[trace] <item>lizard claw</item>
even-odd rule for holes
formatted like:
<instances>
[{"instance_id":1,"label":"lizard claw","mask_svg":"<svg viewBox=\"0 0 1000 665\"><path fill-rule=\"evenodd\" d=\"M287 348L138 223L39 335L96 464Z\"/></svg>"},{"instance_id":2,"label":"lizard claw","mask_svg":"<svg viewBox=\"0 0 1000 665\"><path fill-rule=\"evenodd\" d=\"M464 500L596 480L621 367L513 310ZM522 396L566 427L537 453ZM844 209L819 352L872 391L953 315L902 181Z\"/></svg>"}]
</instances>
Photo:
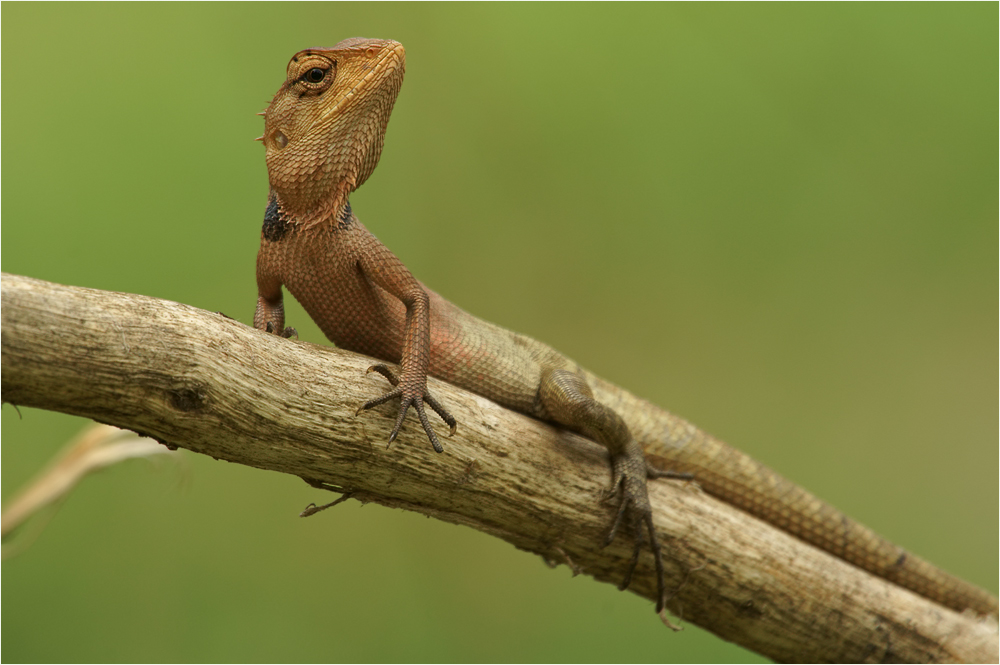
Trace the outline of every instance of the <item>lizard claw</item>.
<instances>
[{"instance_id":1,"label":"lizard claw","mask_svg":"<svg viewBox=\"0 0 1000 665\"><path fill-rule=\"evenodd\" d=\"M435 451L439 453L443 452L443 448L431 426L424 410L423 405L419 398L414 398L410 399L402 398L399 413L394 427L390 435L388 443L391 444L397 437L409 407L413 406L417 413L423 427L428 436ZM401 396L401 389L397 389L388 394L369 402L368 405L373 402L382 403L394 397Z\"/></svg>"},{"instance_id":2,"label":"lizard claw","mask_svg":"<svg viewBox=\"0 0 1000 665\"><path fill-rule=\"evenodd\" d=\"M450 427L449 437L453 436L457 429L457 422L455 418L441 406L439 402L432 396L429 393L425 392L423 399Z\"/></svg>"},{"instance_id":3,"label":"lizard claw","mask_svg":"<svg viewBox=\"0 0 1000 665\"><path fill-rule=\"evenodd\" d=\"M413 402L413 405L417 413L422 425L430 440L435 452L439 453L443 452L443 448L439 442L437 437L430 425L429 421L424 410L422 401L418 399Z\"/></svg>"},{"instance_id":4,"label":"lizard claw","mask_svg":"<svg viewBox=\"0 0 1000 665\"><path fill-rule=\"evenodd\" d=\"M388 444L391 444L397 437L404 419L407 411L410 405L410 401L406 399L401 398L401 403L399 412L393 429L389 437ZM402 397L402 390L397 388L389 394Z\"/></svg>"},{"instance_id":5,"label":"lizard claw","mask_svg":"<svg viewBox=\"0 0 1000 665\"><path fill-rule=\"evenodd\" d=\"M656 612L661 612L665 605L666 593L661 549L652 518L652 508L649 502L644 473L637 473L638 468L643 472L648 471L644 458L641 465L635 464L627 457L615 459L613 463L614 472L611 492L620 491L621 497L615 519L604 543L605 548L613 541L622 523L627 520L628 527L634 544L633 552L624 578L618 589L625 590L629 586L647 535L654 558L657 578L657 597Z\"/></svg>"},{"instance_id":6,"label":"lizard claw","mask_svg":"<svg viewBox=\"0 0 1000 665\"><path fill-rule=\"evenodd\" d=\"M397 437L408 410L411 406L415 409L423 427L435 451L439 453L443 452L443 448L431 426L423 406L424 401L450 426L449 437L455 434L457 427L457 420L449 413L424 389L422 394L415 396L404 395L404 391L400 384L400 380L390 368L383 364L370 366L366 373L376 372L385 377L395 389L381 396L368 401L358 408L355 415L359 414L363 411L379 405L398 397L401 401L399 413L394 427L389 438L390 445Z\"/></svg>"},{"instance_id":7,"label":"lizard claw","mask_svg":"<svg viewBox=\"0 0 1000 665\"><path fill-rule=\"evenodd\" d=\"M298 338L298 334L296 329L292 327L286 327L279 333L274 323L269 321L265 325L264 329L267 333L276 334L284 338Z\"/></svg>"}]
</instances>

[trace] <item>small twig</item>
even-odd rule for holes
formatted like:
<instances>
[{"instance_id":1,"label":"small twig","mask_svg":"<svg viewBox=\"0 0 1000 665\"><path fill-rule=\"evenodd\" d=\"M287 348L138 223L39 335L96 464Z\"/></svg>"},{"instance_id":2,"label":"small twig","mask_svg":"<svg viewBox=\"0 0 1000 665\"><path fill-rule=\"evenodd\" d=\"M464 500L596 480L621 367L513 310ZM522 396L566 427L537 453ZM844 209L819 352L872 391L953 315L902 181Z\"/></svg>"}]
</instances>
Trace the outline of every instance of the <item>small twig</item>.
<instances>
[{"instance_id":1,"label":"small twig","mask_svg":"<svg viewBox=\"0 0 1000 665\"><path fill-rule=\"evenodd\" d=\"M577 566L570 556L559 546L555 546L554 548L563 558L566 564L570 569L573 577L575 577L581 573L581 569Z\"/></svg>"},{"instance_id":2,"label":"small twig","mask_svg":"<svg viewBox=\"0 0 1000 665\"><path fill-rule=\"evenodd\" d=\"M300 517L307 517L332 507L351 498L352 496L352 492L346 492L346 493L334 501L330 503L321 506L317 506L315 503L311 503L300 513Z\"/></svg>"}]
</instances>

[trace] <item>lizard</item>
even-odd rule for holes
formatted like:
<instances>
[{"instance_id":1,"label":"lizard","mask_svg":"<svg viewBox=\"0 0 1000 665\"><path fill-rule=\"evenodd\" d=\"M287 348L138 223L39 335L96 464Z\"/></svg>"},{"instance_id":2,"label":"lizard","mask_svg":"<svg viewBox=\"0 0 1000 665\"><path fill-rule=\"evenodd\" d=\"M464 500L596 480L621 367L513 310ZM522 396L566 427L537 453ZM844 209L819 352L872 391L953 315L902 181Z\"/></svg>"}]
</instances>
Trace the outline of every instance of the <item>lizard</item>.
<instances>
[{"instance_id":1,"label":"lizard","mask_svg":"<svg viewBox=\"0 0 1000 665\"><path fill-rule=\"evenodd\" d=\"M429 375L483 396L504 407L584 435L607 448L611 465L611 495L619 500L605 545L624 527L632 538L633 553L620 588L627 589L645 542L653 553L658 586L657 613L663 610L666 598L661 547L653 523L646 481L659 477L692 478L704 491L850 563L951 609L997 615L997 598L897 546L735 448L730 447L677 416L635 396L589 372L548 345L477 318L425 287L355 216L348 197L370 177L380 157L388 121L405 72L405 49L396 41L350 37L331 48L310 48L296 53L287 64L286 78L263 114L269 189L256 267L258 294L253 327L289 338L296 331L285 327L282 287L290 291L333 344L398 366L398 371L381 362L368 369L386 377L392 389L362 404L355 415L398 398L400 406L388 443L396 439L408 411L413 408L436 453L444 450L425 410L425 404L455 432L458 422L426 388Z\"/></svg>"}]
</instances>

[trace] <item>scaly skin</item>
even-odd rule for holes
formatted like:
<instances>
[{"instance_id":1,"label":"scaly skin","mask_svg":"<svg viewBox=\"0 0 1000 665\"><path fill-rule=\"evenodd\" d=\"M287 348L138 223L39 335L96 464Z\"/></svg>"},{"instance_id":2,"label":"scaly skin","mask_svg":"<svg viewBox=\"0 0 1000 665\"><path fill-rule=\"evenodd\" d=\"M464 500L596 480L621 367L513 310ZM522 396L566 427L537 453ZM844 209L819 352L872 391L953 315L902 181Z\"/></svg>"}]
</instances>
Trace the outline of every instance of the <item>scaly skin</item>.
<instances>
[{"instance_id":1,"label":"scaly skin","mask_svg":"<svg viewBox=\"0 0 1000 665\"><path fill-rule=\"evenodd\" d=\"M354 216L347 197L368 178L378 161L390 113L403 79L405 52L398 42L355 38L343 41L331 49L310 49L297 53L288 64L287 78L265 113L264 134L270 189L257 265L259 295L254 326L285 336L282 285L294 295L330 340L340 347L402 365L399 377L384 364L373 367L390 381L394 389L362 406L360 411L399 397L402 403L390 441L396 437L408 409L413 406L435 450L443 450L424 412L425 402L455 431L456 421L426 390L428 374L484 396L506 407L581 433L606 446L612 459L613 487L621 493L620 509L607 539L612 539L620 523L626 524L636 548L623 587L627 586L646 534L655 557L659 586L658 612L665 598L660 548L652 523L646 478L690 474L707 492L851 563L952 609L997 614L997 598L902 550L739 451L720 442L685 421L589 373L545 344L477 319L426 288Z\"/></svg>"}]
</instances>

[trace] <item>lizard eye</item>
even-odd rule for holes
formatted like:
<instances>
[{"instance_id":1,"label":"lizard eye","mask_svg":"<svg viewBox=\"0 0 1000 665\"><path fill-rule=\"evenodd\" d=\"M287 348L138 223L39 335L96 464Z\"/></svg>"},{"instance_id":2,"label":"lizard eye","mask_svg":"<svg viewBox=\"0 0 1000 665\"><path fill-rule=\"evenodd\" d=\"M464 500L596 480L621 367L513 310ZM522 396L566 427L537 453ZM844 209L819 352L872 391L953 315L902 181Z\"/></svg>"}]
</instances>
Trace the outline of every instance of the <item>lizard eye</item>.
<instances>
[{"instance_id":1,"label":"lizard eye","mask_svg":"<svg viewBox=\"0 0 1000 665\"><path fill-rule=\"evenodd\" d=\"M314 83L318 83L322 81L326 74L326 70L317 67L311 69L307 71L304 77L306 81Z\"/></svg>"}]
</instances>

